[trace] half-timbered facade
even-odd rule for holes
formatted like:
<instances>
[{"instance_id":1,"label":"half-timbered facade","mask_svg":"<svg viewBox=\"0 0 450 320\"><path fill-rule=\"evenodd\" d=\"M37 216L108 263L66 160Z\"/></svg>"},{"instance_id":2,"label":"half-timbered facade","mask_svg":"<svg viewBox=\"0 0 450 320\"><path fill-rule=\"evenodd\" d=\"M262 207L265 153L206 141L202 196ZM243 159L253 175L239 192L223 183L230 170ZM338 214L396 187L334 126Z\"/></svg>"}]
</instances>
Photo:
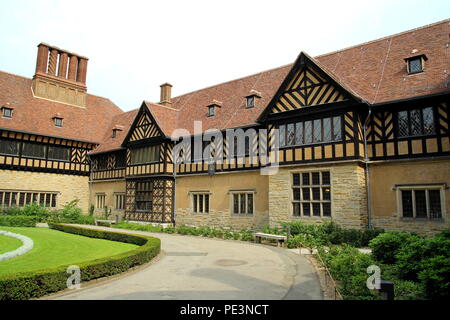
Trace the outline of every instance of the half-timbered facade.
<instances>
[{"instance_id":1,"label":"half-timbered facade","mask_svg":"<svg viewBox=\"0 0 450 320\"><path fill-rule=\"evenodd\" d=\"M45 135L34 131L27 132L1 126L1 139L7 140L0 150L0 167L11 172L21 170L89 177L88 199L98 214L103 214L106 208L128 220L136 221L244 228L260 228L266 224L275 225L288 220L299 220L313 223L330 220L354 228L376 227L417 231L421 233L433 232L449 227L450 192L449 79L448 39L449 19L434 24L316 57L301 52L295 63L171 98L171 84L162 84L159 103L143 102L139 108L128 112L111 112L111 118L102 122L102 130L94 133L83 127L75 129L90 132L91 137L77 140L72 136ZM46 99L53 94L49 86L55 81L55 68L47 67L47 72L37 72L34 82L39 81L41 95ZM82 107L85 100L77 97L85 90L82 80L85 67L82 61L80 82L76 85L65 80L56 87L65 92L72 87L72 101ZM39 160L33 158L24 146L28 141L37 142L46 149ZM65 125L67 119L54 110L51 118L56 123ZM54 63L51 51L48 55L50 64ZM37 70L43 69L39 58ZM60 146L54 152L52 145Z\"/></svg>"}]
</instances>

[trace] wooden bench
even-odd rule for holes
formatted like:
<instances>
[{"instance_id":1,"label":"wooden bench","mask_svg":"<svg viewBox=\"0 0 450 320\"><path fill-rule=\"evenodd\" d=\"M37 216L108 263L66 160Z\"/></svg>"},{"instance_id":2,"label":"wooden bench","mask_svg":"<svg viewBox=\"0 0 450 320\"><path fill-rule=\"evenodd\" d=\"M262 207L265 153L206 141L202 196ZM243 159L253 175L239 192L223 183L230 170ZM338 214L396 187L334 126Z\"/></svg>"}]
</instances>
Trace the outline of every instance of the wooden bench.
<instances>
[{"instance_id":1,"label":"wooden bench","mask_svg":"<svg viewBox=\"0 0 450 320\"><path fill-rule=\"evenodd\" d=\"M114 224L118 223L114 220L105 220L95 219L95 225L98 226L98 223L102 223L107 224L110 226L113 224Z\"/></svg>"},{"instance_id":2,"label":"wooden bench","mask_svg":"<svg viewBox=\"0 0 450 320\"><path fill-rule=\"evenodd\" d=\"M287 241L287 236L271 234L261 233L255 233L254 235L255 243L261 243L262 238L273 239L277 240L277 246L279 247L283 247L285 242Z\"/></svg>"}]
</instances>

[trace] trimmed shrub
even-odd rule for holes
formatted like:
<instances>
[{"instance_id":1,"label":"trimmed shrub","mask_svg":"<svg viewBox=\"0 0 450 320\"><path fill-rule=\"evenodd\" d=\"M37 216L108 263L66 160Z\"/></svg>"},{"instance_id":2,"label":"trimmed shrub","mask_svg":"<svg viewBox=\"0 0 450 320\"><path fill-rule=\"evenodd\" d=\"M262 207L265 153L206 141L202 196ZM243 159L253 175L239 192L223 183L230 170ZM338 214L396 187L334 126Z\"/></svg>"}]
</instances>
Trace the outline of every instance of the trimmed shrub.
<instances>
[{"instance_id":1,"label":"trimmed shrub","mask_svg":"<svg viewBox=\"0 0 450 320\"><path fill-rule=\"evenodd\" d=\"M102 277L113 275L127 270L132 267L148 262L160 252L160 239L138 235L125 234L98 230L91 230L73 226L54 224L50 224L51 228L56 230L90 237L135 244L141 247L113 256L94 260L78 264L81 270L81 281L88 281ZM39 297L65 289L68 276L66 272L67 265L33 272L25 273L11 274L0 276L0 300L21 300Z\"/></svg>"},{"instance_id":2,"label":"trimmed shrub","mask_svg":"<svg viewBox=\"0 0 450 320\"><path fill-rule=\"evenodd\" d=\"M43 218L36 216L25 216L16 215L12 216L0 216L0 226L19 227L35 227L37 223L41 222Z\"/></svg>"},{"instance_id":3,"label":"trimmed shrub","mask_svg":"<svg viewBox=\"0 0 450 320\"><path fill-rule=\"evenodd\" d=\"M372 250L372 253L375 259L376 260L382 263L393 264L397 262L396 256L401 247L407 244L412 241L416 240L420 237L409 233L397 231L388 231L369 241L369 245Z\"/></svg>"}]
</instances>

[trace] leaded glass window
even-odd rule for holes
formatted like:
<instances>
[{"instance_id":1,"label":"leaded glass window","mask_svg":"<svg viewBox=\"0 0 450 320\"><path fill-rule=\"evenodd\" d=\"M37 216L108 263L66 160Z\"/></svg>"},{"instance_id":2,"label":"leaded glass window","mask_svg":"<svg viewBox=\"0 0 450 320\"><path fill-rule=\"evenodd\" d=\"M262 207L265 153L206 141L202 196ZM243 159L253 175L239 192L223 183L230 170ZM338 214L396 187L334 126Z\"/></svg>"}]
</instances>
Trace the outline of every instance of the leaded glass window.
<instances>
[{"instance_id":1,"label":"leaded glass window","mask_svg":"<svg viewBox=\"0 0 450 320\"><path fill-rule=\"evenodd\" d=\"M408 218L437 219L442 218L442 208L441 189L425 188L415 188L411 189L404 189L400 190L402 216Z\"/></svg>"},{"instance_id":2,"label":"leaded glass window","mask_svg":"<svg viewBox=\"0 0 450 320\"><path fill-rule=\"evenodd\" d=\"M417 136L424 135L430 135L435 133L435 127L433 109L432 107L428 107L421 109L416 109L405 111L401 111L397 113L398 136L401 137Z\"/></svg>"},{"instance_id":3,"label":"leaded glass window","mask_svg":"<svg viewBox=\"0 0 450 320\"><path fill-rule=\"evenodd\" d=\"M331 196L330 173L329 171L323 171L321 172L313 172L293 173L293 180L292 188L293 192L292 199L293 215L296 216L306 216L327 217L331 216Z\"/></svg>"}]
</instances>

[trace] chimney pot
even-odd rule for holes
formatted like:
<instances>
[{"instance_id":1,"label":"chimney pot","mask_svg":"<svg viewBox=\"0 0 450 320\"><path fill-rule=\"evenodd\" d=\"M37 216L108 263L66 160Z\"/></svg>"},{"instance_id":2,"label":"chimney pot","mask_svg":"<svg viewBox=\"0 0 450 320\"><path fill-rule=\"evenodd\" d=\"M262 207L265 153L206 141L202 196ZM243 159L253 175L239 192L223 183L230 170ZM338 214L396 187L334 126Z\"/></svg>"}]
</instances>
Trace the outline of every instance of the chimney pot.
<instances>
[{"instance_id":1,"label":"chimney pot","mask_svg":"<svg viewBox=\"0 0 450 320\"><path fill-rule=\"evenodd\" d=\"M167 106L172 104L171 99L171 91L172 85L169 83L165 83L161 85L160 84L161 89L160 100L160 104Z\"/></svg>"}]
</instances>

